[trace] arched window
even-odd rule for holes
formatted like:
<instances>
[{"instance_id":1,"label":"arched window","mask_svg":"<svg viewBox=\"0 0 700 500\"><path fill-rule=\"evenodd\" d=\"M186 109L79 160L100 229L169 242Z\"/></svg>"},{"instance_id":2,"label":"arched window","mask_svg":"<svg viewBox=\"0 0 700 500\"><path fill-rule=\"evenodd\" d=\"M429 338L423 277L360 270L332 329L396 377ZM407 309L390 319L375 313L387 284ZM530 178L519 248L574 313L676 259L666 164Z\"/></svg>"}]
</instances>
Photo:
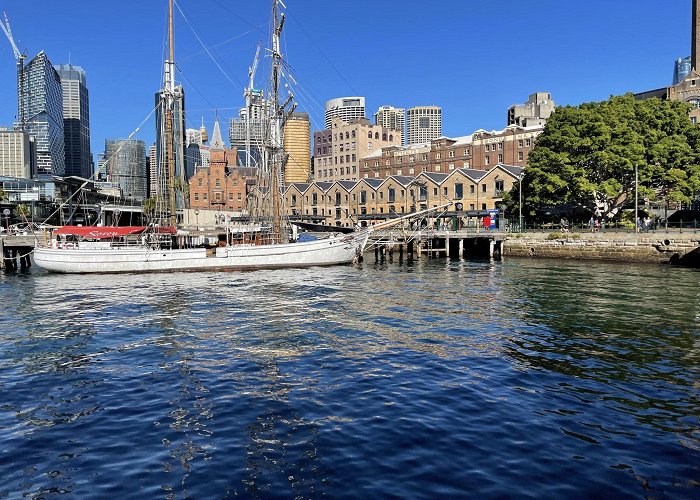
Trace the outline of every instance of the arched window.
<instances>
[{"instance_id":1,"label":"arched window","mask_svg":"<svg viewBox=\"0 0 700 500\"><path fill-rule=\"evenodd\" d=\"M372 131L368 132L368 138L371 139L372 139L372 132L370 132Z\"/></svg>"},{"instance_id":2,"label":"arched window","mask_svg":"<svg viewBox=\"0 0 700 500\"><path fill-rule=\"evenodd\" d=\"M382 139L383 141L387 141L387 134L385 133L382 134Z\"/></svg>"},{"instance_id":3,"label":"arched window","mask_svg":"<svg viewBox=\"0 0 700 500\"><path fill-rule=\"evenodd\" d=\"M352 130L351 135L352 138L355 138L356 137L356 133L355 130Z\"/></svg>"},{"instance_id":4,"label":"arched window","mask_svg":"<svg viewBox=\"0 0 700 500\"><path fill-rule=\"evenodd\" d=\"M348 139L349 139L349 132L346 131L345 134L345 138Z\"/></svg>"},{"instance_id":5,"label":"arched window","mask_svg":"<svg viewBox=\"0 0 700 500\"><path fill-rule=\"evenodd\" d=\"M393 136L391 133L389 136L389 141L392 142L393 142L394 138L393 140Z\"/></svg>"},{"instance_id":6,"label":"arched window","mask_svg":"<svg viewBox=\"0 0 700 500\"><path fill-rule=\"evenodd\" d=\"M377 141L379 138L379 133L377 132L375 132L375 137L374 137Z\"/></svg>"},{"instance_id":7,"label":"arched window","mask_svg":"<svg viewBox=\"0 0 700 500\"><path fill-rule=\"evenodd\" d=\"M198 180L198 187L202 187L203 185L203 179L200 177Z\"/></svg>"}]
</instances>

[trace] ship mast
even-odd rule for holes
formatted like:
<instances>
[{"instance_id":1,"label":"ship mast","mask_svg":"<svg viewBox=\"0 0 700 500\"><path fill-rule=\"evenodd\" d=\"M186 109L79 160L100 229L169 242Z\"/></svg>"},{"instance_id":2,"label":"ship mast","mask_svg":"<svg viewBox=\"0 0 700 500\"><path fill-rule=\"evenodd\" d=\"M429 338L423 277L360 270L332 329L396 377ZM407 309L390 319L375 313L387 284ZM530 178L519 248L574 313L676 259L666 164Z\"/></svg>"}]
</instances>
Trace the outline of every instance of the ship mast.
<instances>
[{"instance_id":1,"label":"ship mast","mask_svg":"<svg viewBox=\"0 0 700 500\"><path fill-rule=\"evenodd\" d=\"M169 205L170 226L175 228L177 222L174 177L175 177L174 156L174 144L173 121L175 84L174 75L174 47L173 24L173 0L169 0L169 59L165 64L165 80L164 84L167 97L165 113L166 123L166 129L165 133L166 145L167 182Z\"/></svg>"},{"instance_id":2,"label":"ship mast","mask_svg":"<svg viewBox=\"0 0 700 500\"><path fill-rule=\"evenodd\" d=\"M274 241L283 243L287 241L287 234L282 225L282 198L280 194L280 189L283 183L283 171L286 160L286 153L284 152L282 130L287 119L296 108L296 104L290 105L294 96L291 92L283 104L279 103L279 83L282 65L282 56L280 52L280 37L285 21L285 14L279 14L278 7L279 0L273 0L272 63L272 73L271 78L272 82L270 110L271 114L271 139L269 148L271 161L271 181L273 213L273 235ZM284 110L289 106L289 111Z\"/></svg>"}]
</instances>

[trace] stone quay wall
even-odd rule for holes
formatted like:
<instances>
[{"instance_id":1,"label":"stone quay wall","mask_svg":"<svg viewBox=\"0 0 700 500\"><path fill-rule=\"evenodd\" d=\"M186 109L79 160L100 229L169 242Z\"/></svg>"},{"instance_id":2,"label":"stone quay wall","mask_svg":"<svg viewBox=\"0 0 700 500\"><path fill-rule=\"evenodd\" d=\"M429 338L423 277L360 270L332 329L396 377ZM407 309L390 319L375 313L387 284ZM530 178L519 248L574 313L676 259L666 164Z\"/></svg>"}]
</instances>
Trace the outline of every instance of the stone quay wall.
<instances>
[{"instance_id":1,"label":"stone quay wall","mask_svg":"<svg viewBox=\"0 0 700 500\"><path fill-rule=\"evenodd\" d=\"M638 234L618 232L574 233L525 233L508 235L503 243L502 250L504 256L582 259L608 261L681 264L700 268L700 233L691 232L685 233L657 232Z\"/></svg>"}]
</instances>

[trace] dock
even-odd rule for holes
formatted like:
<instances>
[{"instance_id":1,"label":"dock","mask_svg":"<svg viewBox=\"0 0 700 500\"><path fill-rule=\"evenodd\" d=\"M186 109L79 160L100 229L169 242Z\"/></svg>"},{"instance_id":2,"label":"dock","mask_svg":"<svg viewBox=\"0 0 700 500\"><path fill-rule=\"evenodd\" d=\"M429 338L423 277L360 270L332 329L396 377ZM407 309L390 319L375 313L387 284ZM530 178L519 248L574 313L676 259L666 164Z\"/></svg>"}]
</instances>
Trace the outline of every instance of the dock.
<instances>
[{"instance_id":1,"label":"dock","mask_svg":"<svg viewBox=\"0 0 700 500\"><path fill-rule=\"evenodd\" d=\"M4 236L0 237L0 254L2 258L0 261L0 269L5 268L9 270L15 270L19 268L24 269L31 267L31 254L34 250L36 241L34 236Z\"/></svg>"},{"instance_id":2,"label":"dock","mask_svg":"<svg viewBox=\"0 0 700 500\"><path fill-rule=\"evenodd\" d=\"M422 229L424 230L396 231L385 233L379 232L372 234L368 247L373 248L377 259L382 259L386 254L393 255L396 251L401 258L404 253L414 258L419 258L423 255L433 257L458 257L487 258L500 257L503 252L503 246L509 234L503 232L489 231L476 232L472 230L460 230L454 231Z\"/></svg>"}]
</instances>

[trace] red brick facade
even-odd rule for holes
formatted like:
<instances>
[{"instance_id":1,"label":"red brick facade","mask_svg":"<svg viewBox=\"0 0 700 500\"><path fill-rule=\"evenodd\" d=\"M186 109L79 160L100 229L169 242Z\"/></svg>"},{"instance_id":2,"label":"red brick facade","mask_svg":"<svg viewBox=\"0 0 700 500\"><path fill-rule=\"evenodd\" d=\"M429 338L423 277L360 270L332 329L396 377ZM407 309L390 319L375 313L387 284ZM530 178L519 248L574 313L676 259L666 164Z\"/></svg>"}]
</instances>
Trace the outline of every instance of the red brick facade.
<instances>
[{"instance_id":1,"label":"red brick facade","mask_svg":"<svg viewBox=\"0 0 700 500\"><path fill-rule=\"evenodd\" d=\"M221 150L211 150L210 166L206 168L198 168L190 181L190 207L207 210L232 211L241 211L246 208L247 180L254 177L250 169L236 167L236 150L225 148Z\"/></svg>"}]
</instances>

